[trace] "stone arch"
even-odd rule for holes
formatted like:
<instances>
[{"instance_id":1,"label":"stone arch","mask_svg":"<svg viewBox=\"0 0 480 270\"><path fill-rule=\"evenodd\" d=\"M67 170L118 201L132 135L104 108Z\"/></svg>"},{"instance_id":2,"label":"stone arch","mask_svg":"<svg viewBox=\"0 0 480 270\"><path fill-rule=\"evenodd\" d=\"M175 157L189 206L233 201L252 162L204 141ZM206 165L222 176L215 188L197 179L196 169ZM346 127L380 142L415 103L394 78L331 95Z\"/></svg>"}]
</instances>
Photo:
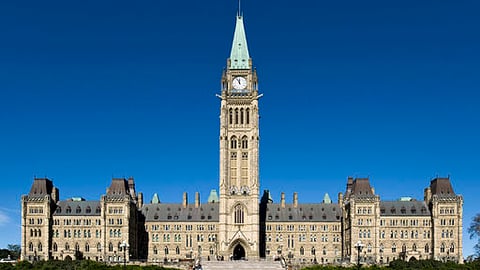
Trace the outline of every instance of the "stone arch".
<instances>
[{"instance_id":1,"label":"stone arch","mask_svg":"<svg viewBox=\"0 0 480 270\"><path fill-rule=\"evenodd\" d=\"M240 260L245 259L247 258L250 251L249 246L243 239L238 239L234 241L233 241L228 250L231 259L234 260Z\"/></svg>"}]
</instances>

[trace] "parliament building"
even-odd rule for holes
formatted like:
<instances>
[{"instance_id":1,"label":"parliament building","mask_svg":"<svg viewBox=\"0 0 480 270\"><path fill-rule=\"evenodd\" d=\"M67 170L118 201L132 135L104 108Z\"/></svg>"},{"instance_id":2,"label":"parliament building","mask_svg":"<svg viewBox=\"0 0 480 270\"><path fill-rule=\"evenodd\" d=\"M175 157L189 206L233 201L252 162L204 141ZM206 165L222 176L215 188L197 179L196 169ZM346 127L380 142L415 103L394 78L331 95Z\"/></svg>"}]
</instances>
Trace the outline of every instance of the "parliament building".
<instances>
[{"instance_id":1,"label":"parliament building","mask_svg":"<svg viewBox=\"0 0 480 270\"><path fill-rule=\"evenodd\" d=\"M22 196L21 245L21 258L28 261L82 259L106 262L143 261L151 264L191 260L200 258L204 260L281 259L297 264L334 264L347 263L386 264L395 259L412 260L432 259L462 262L462 220L463 198L455 193L449 178L434 178L424 190L424 198L419 200L407 197L394 201L382 201L368 178L347 178L345 192L339 192L335 203L326 193L321 202L304 204L298 201L298 194L294 191L292 203L286 203L285 194L281 194L280 201L274 202L268 190L260 191L259 158L259 100L258 79L249 54L242 15L237 14L231 53L221 79L221 92L217 95L220 101L219 160L219 189L211 191L205 203L196 192L194 202L189 202L186 192L179 203L161 203L156 193L149 203L145 203L142 193L136 191L134 179L114 178L104 194L96 202L74 197L61 201L59 190L49 178L35 178L28 194Z\"/></svg>"}]
</instances>

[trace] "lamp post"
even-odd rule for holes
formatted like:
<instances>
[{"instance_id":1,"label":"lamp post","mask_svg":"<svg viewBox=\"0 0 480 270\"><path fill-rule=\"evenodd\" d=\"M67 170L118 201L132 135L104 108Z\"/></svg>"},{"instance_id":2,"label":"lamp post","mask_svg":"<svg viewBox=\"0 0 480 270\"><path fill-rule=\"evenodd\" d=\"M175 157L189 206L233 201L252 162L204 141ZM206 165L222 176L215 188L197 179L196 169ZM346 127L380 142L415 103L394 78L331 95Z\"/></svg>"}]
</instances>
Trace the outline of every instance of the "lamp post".
<instances>
[{"instance_id":1,"label":"lamp post","mask_svg":"<svg viewBox=\"0 0 480 270\"><path fill-rule=\"evenodd\" d=\"M355 244L354 248L355 247L356 248L358 252L357 259L357 266L359 270L361 266L360 263L360 254L364 245L360 240Z\"/></svg>"},{"instance_id":2,"label":"lamp post","mask_svg":"<svg viewBox=\"0 0 480 270\"><path fill-rule=\"evenodd\" d=\"M129 244L124 240L120 245L120 246L123 250L124 256L123 260L124 258L124 270L126 267L126 250L129 246Z\"/></svg>"}]
</instances>

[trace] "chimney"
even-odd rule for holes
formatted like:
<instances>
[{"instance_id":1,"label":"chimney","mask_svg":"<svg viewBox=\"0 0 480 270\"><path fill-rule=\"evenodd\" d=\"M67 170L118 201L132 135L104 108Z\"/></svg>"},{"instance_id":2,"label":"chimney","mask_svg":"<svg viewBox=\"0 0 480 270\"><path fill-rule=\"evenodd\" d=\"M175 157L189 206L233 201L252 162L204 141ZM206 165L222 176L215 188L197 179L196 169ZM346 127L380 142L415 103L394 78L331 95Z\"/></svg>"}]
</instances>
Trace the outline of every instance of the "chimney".
<instances>
[{"instance_id":1,"label":"chimney","mask_svg":"<svg viewBox=\"0 0 480 270\"><path fill-rule=\"evenodd\" d=\"M137 206L138 208L142 208L143 206L143 194L144 193L140 192L138 194Z\"/></svg>"},{"instance_id":2,"label":"chimney","mask_svg":"<svg viewBox=\"0 0 480 270\"><path fill-rule=\"evenodd\" d=\"M195 195L195 208L199 208L200 204L200 196L199 192L196 192Z\"/></svg>"},{"instance_id":3,"label":"chimney","mask_svg":"<svg viewBox=\"0 0 480 270\"><path fill-rule=\"evenodd\" d=\"M184 192L183 195L183 207L186 208L188 204L188 199L187 192Z\"/></svg>"},{"instance_id":4,"label":"chimney","mask_svg":"<svg viewBox=\"0 0 480 270\"><path fill-rule=\"evenodd\" d=\"M343 195L340 191L338 194L338 204L342 204L343 202Z\"/></svg>"},{"instance_id":5,"label":"chimney","mask_svg":"<svg viewBox=\"0 0 480 270\"><path fill-rule=\"evenodd\" d=\"M299 193L295 192L293 194L293 207L296 208L297 208L298 204L298 194Z\"/></svg>"},{"instance_id":6,"label":"chimney","mask_svg":"<svg viewBox=\"0 0 480 270\"><path fill-rule=\"evenodd\" d=\"M424 189L424 201L428 204L430 201L432 196L430 187L428 187Z\"/></svg>"},{"instance_id":7,"label":"chimney","mask_svg":"<svg viewBox=\"0 0 480 270\"><path fill-rule=\"evenodd\" d=\"M284 208L285 208L285 194L283 191L281 194L281 207Z\"/></svg>"}]
</instances>

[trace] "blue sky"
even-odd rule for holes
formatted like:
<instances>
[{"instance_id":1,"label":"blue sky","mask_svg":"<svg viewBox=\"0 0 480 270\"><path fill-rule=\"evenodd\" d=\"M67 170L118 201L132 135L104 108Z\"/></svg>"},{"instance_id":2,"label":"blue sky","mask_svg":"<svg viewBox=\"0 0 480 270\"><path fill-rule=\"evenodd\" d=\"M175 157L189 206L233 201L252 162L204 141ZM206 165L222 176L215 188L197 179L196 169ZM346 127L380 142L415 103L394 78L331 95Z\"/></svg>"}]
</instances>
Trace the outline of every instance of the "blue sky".
<instances>
[{"instance_id":1,"label":"blue sky","mask_svg":"<svg viewBox=\"0 0 480 270\"><path fill-rule=\"evenodd\" d=\"M28 193L34 176L51 178L60 190L61 199L78 196L97 201L109 184L111 177L135 177L138 191L144 192L147 203L156 191L163 202L180 202L183 191L188 191L191 200L197 190L205 201L209 191L218 186L218 128L220 77L231 48L237 1L185 1L0 1L0 165L4 193L0 206L0 247L20 242L20 195ZM277 201L283 190L289 201L297 190L300 202L320 202L327 191L335 202L338 192L344 192L347 176L368 177L382 199L391 200L407 195L423 200L423 190L435 176L450 176L456 192L464 196L464 228L468 227L480 201L477 194L480 144L479 105L480 71L479 1L254 1L244 0L242 4L250 54L258 71L260 92L265 93L260 105L261 119L260 180L262 189L270 189ZM464 255L472 254L474 242L464 234Z\"/></svg>"}]
</instances>

